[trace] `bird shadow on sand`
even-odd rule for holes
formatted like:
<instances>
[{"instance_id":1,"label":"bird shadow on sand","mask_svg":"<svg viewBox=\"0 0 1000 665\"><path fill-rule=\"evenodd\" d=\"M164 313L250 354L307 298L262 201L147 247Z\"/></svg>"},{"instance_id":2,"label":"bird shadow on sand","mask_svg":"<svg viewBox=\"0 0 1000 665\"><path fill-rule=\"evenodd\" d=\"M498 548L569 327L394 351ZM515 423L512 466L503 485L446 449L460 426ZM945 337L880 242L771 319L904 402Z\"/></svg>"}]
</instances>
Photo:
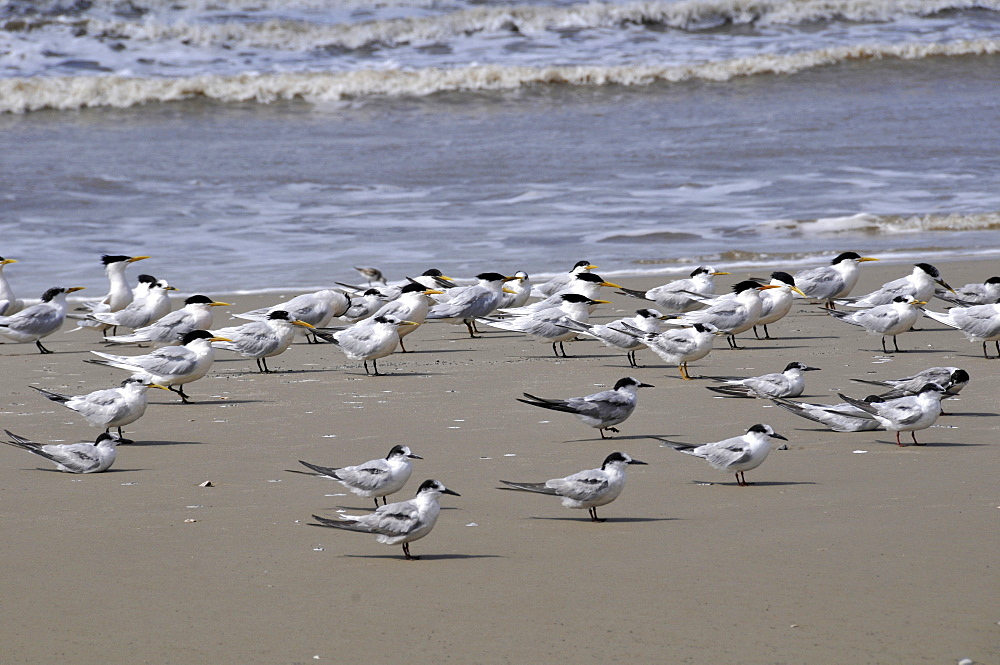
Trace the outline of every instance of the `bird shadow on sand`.
<instances>
[{"instance_id":1,"label":"bird shadow on sand","mask_svg":"<svg viewBox=\"0 0 1000 665\"><path fill-rule=\"evenodd\" d=\"M132 447L155 446L189 445L203 445L205 442L195 441L179 441L157 440L136 440L129 444L122 444L118 447Z\"/></svg>"},{"instance_id":2,"label":"bird shadow on sand","mask_svg":"<svg viewBox=\"0 0 1000 665\"><path fill-rule=\"evenodd\" d=\"M994 417L1000 414L989 412L955 412L947 411L949 412L944 412L940 415L947 417Z\"/></svg>"},{"instance_id":3,"label":"bird shadow on sand","mask_svg":"<svg viewBox=\"0 0 1000 665\"><path fill-rule=\"evenodd\" d=\"M749 481L748 485L754 487L780 487L789 486L812 485L818 484L811 481ZM701 485L714 485L734 487L744 487L737 484L735 480L726 482L697 480L693 480L690 484Z\"/></svg>"},{"instance_id":4,"label":"bird shadow on sand","mask_svg":"<svg viewBox=\"0 0 1000 665\"><path fill-rule=\"evenodd\" d=\"M99 473L103 474L108 474L128 472L138 472L145 471L148 469L136 468L112 468ZM67 473L54 468L35 467L31 468L26 468L22 470L35 470L53 473L62 474ZM98 474L70 474L73 475L79 476L90 475L100 475Z\"/></svg>"},{"instance_id":5,"label":"bird shadow on sand","mask_svg":"<svg viewBox=\"0 0 1000 665\"><path fill-rule=\"evenodd\" d=\"M149 400L149 404L161 404L168 405L175 404L186 407L192 407L205 406L216 406L228 404L252 404L263 403L265 400L245 399L217 399L207 398L205 399L191 399L186 403L179 400L175 400L159 401Z\"/></svg>"},{"instance_id":6,"label":"bird shadow on sand","mask_svg":"<svg viewBox=\"0 0 1000 665\"><path fill-rule=\"evenodd\" d=\"M447 560L477 559L488 558L507 558L500 555L488 554L415 554L414 558L420 561ZM370 555L345 554L340 556L344 558L371 559L378 559L407 561L403 556L398 554Z\"/></svg>"},{"instance_id":7,"label":"bird shadow on sand","mask_svg":"<svg viewBox=\"0 0 1000 665\"><path fill-rule=\"evenodd\" d=\"M634 517L600 517L601 523L635 523L654 522L677 521L679 518L656 518ZM559 521L583 523L593 523L590 518L585 515L581 517L565 516L550 517L536 516L525 517L521 519L551 521Z\"/></svg>"}]
</instances>

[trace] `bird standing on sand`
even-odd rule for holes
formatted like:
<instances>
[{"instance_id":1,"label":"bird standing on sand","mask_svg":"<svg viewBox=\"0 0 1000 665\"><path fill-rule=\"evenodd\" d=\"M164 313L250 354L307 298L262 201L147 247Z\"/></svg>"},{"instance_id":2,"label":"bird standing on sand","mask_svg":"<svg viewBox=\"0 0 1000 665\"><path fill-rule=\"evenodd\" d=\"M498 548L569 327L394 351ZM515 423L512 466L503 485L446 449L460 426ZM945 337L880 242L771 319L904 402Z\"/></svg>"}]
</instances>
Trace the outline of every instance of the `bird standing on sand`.
<instances>
[{"instance_id":1,"label":"bird standing on sand","mask_svg":"<svg viewBox=\"0 0 1000 665\"><path fill-rule=\"evenodd\" d=\"M654 387L631 377L624 377L617 382L612 390L606 390L583 397L575 397L563 400L537 397L528 393L522 393L526 399L517 398L517 401L539 407L573 414L589 426L599 429L602 439L606 438L605 431L618 433L620 431L613 426L623 423L635 410L637 403L637 389L645 387Z\"/></svg>"},{"instance_id":2,"label":"bird standing on sand","mask_svg":"<svg viewBox=\"0 0 1000 665\"><path fill-rule=\"evenodd\" d=\"M434 302L430 296L437 294L444 294L442 290L428 288L418 282L412 282L402 288L399 297L385 304L376 312L374 316L392 316L399 319L411 322L415 325L397 327L401 351L406 352L403 338L417 329L425 321L430 308Z\"/></svg>"},{"instance_id":3,"label":"bird standing on sand","mask_svg":"<svg viewBox=\"0 0 1000 665\"><path fill-rule=\"evenodd\" d=\"M119 387L94 391L87 394L71 396L36 387L30 386L47 398L79 413L93 426L102 426L107 433L112 427L116 427L119 439L118 443L126 444L134 442L124 438L122 427L138 420L145 412L147 405L147 393L149 388L167 389L166 387L152 382L148 376L137 374L123 381Z\"/></svg>"},{"instance_id":4,"label":"bird standing on sand","mask_svg":"<svg viewBox=\"0 0 1000 665\"><path fill-rule=\"evenodd\" d=\"M412 470L411 459L423 459L405 445L394 445L385 458L371 460L359 465L342 467L325 467L299 460L301 464L314 471L321 476L333 479L358 496L374 499L376 508L379 506L378 497L383 498L383 506L387 503L386 497L401 490L408 480Z\"/></svg>"},{"instance_id":5,"label":"bird standing on sand","mask_svg":"<svg viewBox=\"0 0 1000 665\"><path fill-rule=\"evenodd\" d=\"M133 301L133 292L127 282L124 274L127 267L132 263L149 258L149 256L103 255L101 259L110 286L108 294L95 303L85 303L84 308L88 310L90 315L101 313L116 312L124 308ZM113 326L98 321L91 316L84 316L78 321L77 328L93 328L105 332Z\"/></svg>"},{"instance_id":6,"label":"bird standing on sand","mask_svg":"<svg viewBox=\"0 0 1000 665\"><path fill-rule=\"evenodd\" d=\"M671 441L657 437L653 437L678 451L705 459L714 468L734 473L739 486L746 486L752 484L745 481L745 471L752 470L760 466L767 457L773 439L788 440L783 436L777 433L767 424L757 424L750 427L744 435L706 444L690 444Z\"/></svg>"},{"instance_id":7,"label":"bird standing on sand","mask_svg":"<svg viewBox=\"0 0 1000 665\"><path fill-rule=\"evenodd\" d=\"M131 335L109 336L104 341L115 344L150 343L157 345L181 345L183 336L194 330L206 330L212 328L213 317L211 307L230 306L230 303L214 301L203 295L195 295L186 299L184 307L168 314L147 326L137 329Z\"/></svg>"},{"instance_id":8,"label":"bird standing on sand","mask_svg":"<svg viewBox=\"0 0 1000 665\"><path fill-rule=\"evenodd\" d=\"M515 279L514 277L507 277L498 273L486 272L477 275L477 284L449 289L445 297L430 309L427 316L427 320L444 320L454 324L464 323L467 327L470 337L477 338L473 324L475 319L489 315L498 307L503 295L502 289L505 282Z\"/></svg>"},{"instance_id":9,"label":"bird standing on sand","mask_svg":"<svg viewBox=\"0 0 1000 665\"><path fill-rule=\"evenodd\" d=\"M859 268L860 263L864 262L877 261L877 258L863 257L854 252L845 252L840 254L832 260L830 265L800 271L794 275L796 285L808 298L825 301L826 308L831 309L835 307L834 300L848 296L855 286L860 275Z\"/></svg>"},{"instance_id":10,"label":"bird standing on sand","mask_svg":"<svg viewBox=\"0 0 1000 665\"><path fill-rule=\"evenodd\" d=\"M597 507L609 504L619 496L624 488L626 480L626 470L628 465L643 465L647 463L634 459L624 452L614 452L606 457L600 468L581 471L566 477L551 479L541 483L528 483L499 480L512 489L562 497L562 506L574 509L587 508L592 522L605 522L597 516Z\"/></svg>"},{"instance_id":11,"label":"bird standing on sand","mask_svg":"<svg viewBox=\"0 0 1000 665\"><path fill-rule=\"evenodd\" d=\"M652 301L667 313L682 313L699 309L705 306L702 301L694 299L691 295L711 296L715 294L716 288L714 277L731 274L727 272L717 271L712 266L698 266L687 278L675 280L646 291L622 288L619 293L633 297Z\"/></svg>"},{"instance_id":12,"label":"bird standing on sand","mask_svg":"<svg viewBox=\"0 0 1000 665\"><path fill-rule=\"evenodd\" d=\"M890 303L854 312L849 312L827 309L827 313L841 321L864 328L868 333L881 335L883 352L888 353L885 343L885 338L890 335L893 339L895 352L900 352L896 337L911 330L913 325L920 316L922 311L919 307L927 303L916 300L911 295L901 295L894 298Z\"/></svg>"},{"instance_id":13,"label":"bird standing on sand","mask_svg":"<svg viewBox=\"0 0 1000 665\"><path fill-rule=\"evenodd\" d=\"M759 318L753 327L755 337L760 338L757 332L757 326L763 326L764 339L771 339L767 328L767 324L772 324L782 319L790 312L795 293L805 297L805 293L796 287L794 278L786 272L777 271L771 274L770 284L779 288L766 290L761 292L762 307Z\"/></svg>"},{"instance_id":14,"label":"bird standing on sand","mask_svg":"<svg viewBox=\"0 0 1000 665\"><path fill-rule=\"evenodd\" d=\"M15 343L25 343L34 342L42 355L53 353L41 344L41 339L54 333L61 327L66 317L67 309L66 296L70 293L83 289L85 287L54 287L47 290L42 296L40 303L30 306L10 316L0 316L0 336L5 337Z\"/></svg>"},{"instance_id":15,"label":"bird standing on sand","mask_svg":"<svg viewBox=\"0 0 1000 665\"><path fill-rule=\"evenodd\" d=\"M900 431L910 431L914 445L924 445L918 443L915 436L915 431L925 429L933 425L941 414L941 400L948 393L942 386L929 382L916 394L878 402L866 402L838 394L847 402L856 406L882 425L886 430L896 432L896 445L906 446L900 442Z\"/></svg>"},{"instance_id":16,"label":"bird standing on sand","mask_svg":"<svg viewBox=\"0 0 1000 665\"><path fill-rule=\"evenodd\" d=\"M943 313L923 310L927 316L947 326L961 331L970 342L981 342L984 357L989 359L986 343L993 340L1000 358L1000 304L989 304L964 307L954 307Z\"/></svg>"},{"instance_id":17,"label":"bird standing on sand","mask_svg":"<svg viewBox=\"0 0 1000 665\"><path fill-rule=\"evenodd\" d=\"M237 318L260 321L265 320L271 312L281 310L287 312L291 318L305 322L315 327L321 328L327 326L333 318L343 316L351 306L351 298L339 290L329 289L323 289L310 293L302 294L294 297L289 300L270 307L260 308L247 312L233 315ZM308 342L313 344L316 340L308 329L303 331Z\"/></svg>"},{"instance_id":18,"label":"bird standing on sand","mask_svg":"<svg viewBox=\"0 0 1000 665\"><path fill-rule=\"evenodd\" d=\"M733 285L733 294L724 296L697 298L709 306L705 309L692 311L677 317L676 321L689 325L696 323L709 323L725 333L731 349L743 348L737 345L735 335L752 328L759 318L762 307L761 291L780 288L774 285L764 285L752 280L745 280Z\"/></svg>"},{"instance_id":19,"label":"bird standing on sand","mask_svg":"<svg viewBox=\"0 0 1000 665\"><path fill-rule=\"evenodd\" d=\"M134 298L132 302L121 310L114 312L95 312L91 314L92 318L113 328L121 326L135 330L144 327L168 314L171 306L168 292L178 290L163 280L155 280L151 283L147 283L145 290L146 294Z\"/></svg>"},{"instance_id":20,"label":"bird standing on sand","mask_svg":"<svg viewBox=\"0 0 1000 665\"><path fill-rule=\"evenodd\" d=\"M375 317L361 321L345 329L332 333L316 329L317 337L329 343L335 344L349 359L363 361L366 374L370 374L367 361L372 360L374 375L379 376L377 360L393 353L399 344L400 339L398 326L412 326L418 324L388 315Z\"/></svg>"},{"instance_id":21,"label":"bird standing on sand","mask_svg":"<svg viewBox=\"0 0 1000 665\"><path fill-rule=\"evenodd\" d=\"M910 274L902 278L885 283L877 290L863 296L837 300L838 303L857 308L869 308L897 302L896 298L909 296L925 305L933 297L936 284L951 292L951 287L941 278L939 270L932 265L925 263L917 263Z\"/></svg>"},{"instance_id":22,"label":"bird standing on sand","mask_svg":"<svg viewBox=\"0 0 1000 665\"><path fill-rule=\"evenodd\" d=\"M659 311L652 309L639 309L634 317L625 317L606 324L597 324L583 323L570 319L561 323L565 326L582 334L600 340L606 347L625 350L630 367L638 367L635 357L636 351L646 348L645 335L659 333L663 316Z\"/></svg>"},{"instance_id":23,"label":"bird standing on sand","mask_svg":"<svg viewBox=\"0 0 1000 665\"><path fill-rule=\"evenodd\" d=\"M0 316L8 316L18 313L24 306L24 302L16 297L12 288L4 273L4 267L10 264L17 263L17 260L8 258L0 257Z\"/></svg>"},{"instance_id":24,"label":"bird standing on sand","mask_svg":"<svg viewBox=\"0 0 1000 665\"><path fill-rule=\"evenodd\" d=\"M277 310L271 312L265 321L252 321L239 326L220 329L212 333L225 341L213 341L213 347L235 352L246 358L255 358L259 373L271 373L267 363L267 358L277 356L288 349L294 337L296 326L312 330L313 326L306 322L291 318L287 311Z\"/></svg>"},{"instance_id":25,"label":"bird standing on sand","mask_svg":"<svg viewBox=\"0 0 1000 665\"><path fill-rule=\"evenodd\" d=\"M430 479L423 482L412 500L384 505L376 509L374 513L362 516L342 515L339 521L312 515L320 523L316 525L352 531L375 534L379 543L390 545L401 544L406 560L420 559L410 555L409 543L422 538L429 534L436 523L440 510L439 499L442 494L460 496L457 492L450 490L437 480Z\"/></svg>"},{"instance_id":26,"label":"bird standing on sand","mask_svg":"<svg viewBox=\"0 0 1000 665\"><path fill-rule=\"evenodd\" d=\"M566 287L576 275L598 269L598 267L585 260L574 264L570 271L556 276L544 283L535 287L535 292L544 297L548 297L557 293L566 288Z\"/></svg>"},{"instance_id":27,"label":"bird standing on sand","mask_svg":"<svg viewBox=\"0 0 1000 665\"><path fill-rule=\"evenodd\" d=\"M480 318L476 320L496 328L532 335L542 341L551 343L554 356L559 357L561 350L563 358L568 356L562 343L577 336L577 331L566 326L571 320L584 325L590 317L590 308L598 304L610 302L603 300L595 300L583 295L574 293L565 293L556 297L559 301L558 305L503 319ZM559 344L558 351L555 344Z\"/></svg>"},{"instance_id":28,"label":"bird standing on sand","mask_svg":"<svg viewBox=\"0 0 1000 665\"><path fill-rule=\"evenodd\" d=\"M123 369L133 373L149 375L154 382L167 387L178 394L184 403L189 403L188 396L183 389L183 385L199 379L206 375L215 359L215 349L211 343L221 341L232 341L227 338L215 336L204 330L195 330L188 333L183 337L181 346L166 346L144 355L132 356L120 356L97 351L90 351L102 359L98 360L89 359L84 362Z\"/></svg>"},{"instance_id":29,"label":"bird standing on sand","mask_svg":"<svg viewBox=\"0 0 1000 665\"><path fill-rule=\"evenodd\" d=\"M10 440L3 442L45 458L55 463L58 471L81 474L103 472L110 468L116 459L116 450L115 446L118 442L118 436L106 432L99 435L95 443L83 442L68 444L38 444L5 430Z\"/></svg>"}]
</instances>

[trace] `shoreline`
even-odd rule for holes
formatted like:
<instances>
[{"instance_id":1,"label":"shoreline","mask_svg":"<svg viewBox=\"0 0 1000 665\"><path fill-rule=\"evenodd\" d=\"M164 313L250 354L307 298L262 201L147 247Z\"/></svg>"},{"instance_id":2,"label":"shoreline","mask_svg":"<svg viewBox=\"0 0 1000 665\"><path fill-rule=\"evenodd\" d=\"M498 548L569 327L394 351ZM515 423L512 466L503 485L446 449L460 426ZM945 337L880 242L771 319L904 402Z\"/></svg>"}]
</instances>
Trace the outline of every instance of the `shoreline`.
<instances>
[{"instance_id":1,"label":"shoreline","mask_svg":"<svg viewBox=\"0 0 1000 665\"><path fill-rule=\"evenodd\" d=\"M356 660L503 663L574 656L584 662L628 659L760 663L894 663L989 662L999 640L995 567L997 395L1000 382L977 345L925 317L898 340L905 353L882 355L878 339L798 301L788 318L770 326L774 341L739 337L747 351L729 351L720 339L709 356L692 364L692 376L745 376L779 370L792 359L822 368L807 375L806 401L835 402L837 391L862 398L869 390L849 378L897 378L933 365L957 365L969 371L973 380L934 427L917 433L924 446L896 448L891 432L832 433L759 400L713 398L706 379L683 381L648 350L638 351L639 369L629 369L624 356L590 340L566 344L572 358L553 359L548 344L500 330L469 340L464 327L428 323L406 339L410 354L396 353L379 363L385 376L371 377L332 346L297 343L269 363L276 374L257 375L253 362L220 350L210 375L186 387L196 403L181 406L174 395L152 390L146 416L124 430L137 444L122 447L110 473L88 476L54 473L46 460L0 445L0 512L8 536L0 547L7 569L0 635L7 662L296 663ZM295 474L301 460L335 467L379 457L400 442L422 457L398 500L408 499L422 480L435 477L463 496L445 496L435 531L410 546L423 561L403 562L399 546L378 545L371 536L309 526L311 516L369 512L372 500L356 497L331 481ZM113 385L128 374L79 362L101 346L86 332L67 334L68 326L44 342L56 353L42 357L31 345L0 345L4 382L0 427L40 442L97 437L81 417L36 395L29 384L75 394ZM588 523L586 511L564 509L554 497L497 491L499 478L536 482L596 466L616 449L650 464L631 468L623 495L599 511L605 524ZM743 487L701 461L660 446L650 435L697 443L735 436L760 421L789 438L788 450L774 450ZM555 397L589 394L631 375L656 386L639 393L639 406L610 441L567 414L542 411L514 401L523 392ZM955 288L996 274L995 261L941 261L942 276ZM909 272L882 261L863 265L856 295ZM228 325L226 314L274 304L270 295L211 294L235 306L216 312L216 326ZM608 291L597 321L618 318L644 305ZM629 288L660 284L648 275ZM719 278L720 293L738 277Z\"/></svg>"}]
</instances>

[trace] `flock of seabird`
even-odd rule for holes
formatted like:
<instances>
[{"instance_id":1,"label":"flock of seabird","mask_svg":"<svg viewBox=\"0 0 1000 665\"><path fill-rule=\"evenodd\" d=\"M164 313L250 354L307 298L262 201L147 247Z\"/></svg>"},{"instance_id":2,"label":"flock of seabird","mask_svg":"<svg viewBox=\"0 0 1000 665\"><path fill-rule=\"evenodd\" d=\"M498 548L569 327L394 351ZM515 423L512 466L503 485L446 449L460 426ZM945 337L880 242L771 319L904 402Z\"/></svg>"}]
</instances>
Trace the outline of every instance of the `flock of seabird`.
<instances>
[{"instance_id":1,"label":"flock of seabird","mask_svg":"<svg viewBox=\"0 0 1000 665\"><path fill-rule=\"evenodd\" d=\"M691 381L689 365L712 352L715 337L725 336L730 348L739 349L736 336L752 329L755 336L788 315L796 298L819 302L832 319L857 326L885 341L911 331L922 314L962 332L988 356L986 343L993 340L1000 356L1000 276L952 290L934 266L919 262L909 274L863 296L852 296L862 262L878 260L845 251L826 265L792 274L784 272L738 281L727 294L716 294L715 277L730 274L702 265L685 277L642 292L600 279L591 263L583 260L545 284L533 285L525 271L511 276L489 271L478 274L474 282L462 284L434 269L391 286L377 268L355 268L368 282L366 287L347 284L300 295L276 305L234 315L242 324L213 328L212 308L230 305L199 294L185 298L182 308L171 312L170 283L143 273L130 288L125 268L147 256L105 255L102 260L110 285L108 294L71 312L66 297L83 287L53 286L33 305L17 299L3 269L17 260L0 257L0 342L34 343L41 354L53 353L41 341L62 328L67 317L76 321L76 330L99 330L106 346L145 346L139 354L121 355L95 350L89 362L131 373L120 385L74 396L32 386L42 396L76 412L103 431L94 442L42 445L7 431L8 444L51 460L60 472L98 473L113 466L117 444L131 443L122 430L145 414L149 388L169 390L188 402L185 386L207 375L220 348L255 361L259 373L272 372L266 360L287 351L298 333L309 343L333 343L349 359L361 362L367 374L379 375L378 360L405 349L403 338L431 320L464 325L471 338L482 335L479 325L530 335L549 345L555 357L567 357L564 343L583 335L625 354L630 368L638 367L635 352L648 348ZM816 404L793 400L804 393L805 373L819 368L792 361L782 371L751 377L703 377L716 381L708 389L728 398L760 398L837 432L884 430L912 435L931 426L942 413L942 399L958 394L969 382L969 373L958 367L932 367L912 376L889 380L857 379L883 390L862 400L840 394L841 404ZM374 499L375 512L362 516L342 515L338 521L315 515L316 525L374 534L380 543L401 545L406 559L411 559L409 543L428 535L437 520L441 495L459 495L435 479L423 481L413 499L389 504L387 498L403 489L411 474L411 460L422 459L405 445L395 445L386 456L353 466L331 467L301 461L310 474L334 480L358 496ZM587 509L592 521L600 521L596 509L615 500L624 489L627 466L644 463L618 450L608 455L599 467L540 482L499 481L508 489L559 496L567 508ZM627 375L611 389L579 397L551 398L524 393L520 403L574 415L606 438L637 409L637 390L651 385ZM659 439L663 445L706 460L712 467L734 474L738 485L748 485L744 473L762 465L775 440L787 440L766 424L754 424L739 436L705 444ZM604 287L644 302L634 315L600 323L590 321ZM935 296L950 308L940 313L924 308Z\"/></svg>"}]
</instances>

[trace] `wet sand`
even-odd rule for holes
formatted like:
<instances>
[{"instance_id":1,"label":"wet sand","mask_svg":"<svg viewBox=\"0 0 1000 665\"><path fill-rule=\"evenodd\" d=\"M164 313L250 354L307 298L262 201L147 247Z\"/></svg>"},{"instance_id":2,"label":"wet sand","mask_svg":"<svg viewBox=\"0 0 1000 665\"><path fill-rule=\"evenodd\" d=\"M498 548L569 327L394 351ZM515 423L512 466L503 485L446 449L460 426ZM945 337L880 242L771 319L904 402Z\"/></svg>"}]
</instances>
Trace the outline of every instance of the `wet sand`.
<instances>
[{"instance_id":1,"label":"wet sand","mask_svg":"<svg viewBox=\"0 0 1000 665\"><path fill-rule=\"evenodd\" d=\"M937 364L963 367L973 380L936 426L916 434L925 447L896 447L892 432L833 433L762 401L713 398L706 379L684 381L648 350L638 352L641 369L629 369L624 356L592 340L566 344L571 358L555 359L548 344L498 330L470 340L463 327L430 323L406 338L410 352L381 360L383 376L371 377L332 346L298 344L269 363L276 374L258 375L253 362L221 350L210 376L188 386L194 405L154 390L145 417L125 429L138 443L122 447L110 473L83 476L55 473L44 459L0 445L3 580L0 631L4 663L277 663L348 662L466 663L579 662L904 663L995 662L1000 645L996 552L998 361L983 359L980 346L926 318L898 341L906 353L883 356L878 339L802 303L762 341L741 334L746 350L730 351L720 338L710 356L691 365L693 376L747 375L778 371L795 359L823 369L807 374L806 400L836 403L838 391L861 398L872 390L849 378L898 378ZM330 481L297 473L299 460L340 467L384 455L399 442L423 457L398 500L410 498L421 480L435 477L463 496L446 496L434 533L410 546L421 561L404 561L399 547L378 545L372 536L310 526L312 513L367 512L373 504ZM126 373L85 363L97 334L60 332L45 342L55 353L43 357L30 345L1 345L0 427L39 441L92 439L98 432L76 414L37 395L29 384L75 394L115 385ZM551 497L498 490L498 480L539 481L596 466L615 449L650 463L629 469L629 483L619 500L598 510L606 523L594 524ZM656 387L640 391L639 408L607 441L574 418L515 402L522 391L555 398L589 394L630 374ZM731 437L762 421L790 439L737 487L732 476L660 445L650 434L693 442ZM944 277L956 287L997 273L994 263L940 264ZM910 271L906 265L865 264L857 294ZM212 295L243 311L280 301L278 296ZM631 314L641 303L613 295L597 320ZM621 279L630 288L656 283ZM719 278L723 288L744 275Z\"/></svg>"}]
</instances>

